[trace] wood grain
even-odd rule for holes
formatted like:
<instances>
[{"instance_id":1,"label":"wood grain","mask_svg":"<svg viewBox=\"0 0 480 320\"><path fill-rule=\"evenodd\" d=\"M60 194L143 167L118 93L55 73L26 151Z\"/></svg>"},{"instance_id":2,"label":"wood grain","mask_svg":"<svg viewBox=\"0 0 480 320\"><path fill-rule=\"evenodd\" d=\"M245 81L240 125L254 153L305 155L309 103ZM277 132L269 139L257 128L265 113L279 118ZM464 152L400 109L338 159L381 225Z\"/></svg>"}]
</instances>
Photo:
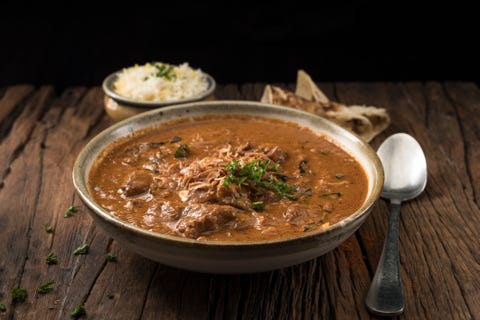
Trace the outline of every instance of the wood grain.
<instances>
[{"instance_id":1,"label":"wood grain","mask_svg":"<svg viewBox=\"0 0 480 320\"><path fill-rule=\"evenodd\" d=\"M52 87L35 88L29 85L2 88L0 101L0 204L0 299L8 309L0 315L0 319L69 319L72 309L79 304L85 304L88 319L373 319L364 306L364 299L381 252L388 217L386 201L380 200L361 229L335 250L309 262L279 270L255 274L225 275L194 273L161 265L130 252L110 238L92 222L87 209L75 194L71 179L71 171L76 155L89 139L112 123L103 110L101 88L72 87L57 95ZM407 306L400 319L475 319L480 317L480 163L480 116L480 90L476 84L459 82L355 83L318 83L331 99L350 104L365 104L388 108L393 124L370 144L376 149L388 135L398 132L409 132L419 141L426 153L429 172L427 189L418 199L405 203L402 207L400 238L401 269ZM263 92L264 83L218 85L216 99L258 100ZM24 303L13 305L11 301L11 290L17 287L25 288L29 295ZM35 294L35 289L46 280L55 280L54 291L44 295ZM72 255L75 248L86 242L91 246L87 255ZM51 251L58 256L58 264L48 266L44 259ZM80 208L71 218L63 218L64 211L73 204ZM117 262L106 262L106 256L111 251L117 256ZM54 230L50 235L44 231L45 224L50 224ZM293 90L293 84L276 84Z\"/></svg>"},{"instance_id":2,"label":"wood grain","mask_svg":"<svg viewBox=\"0 0 480 320\"><path fill-rule=\"evenodd\" d=\"M34 91L34 87L31 85L18 85L14 86L0 89L0 123L2 123L2 132L8 130L7 126L15 119L15 115L9 115L13 111L20 112L22 109L22 102ZM3 132L2 136L6 134ZM12 121L6 121L7 119Z\"/></svg>"}]
</instances>

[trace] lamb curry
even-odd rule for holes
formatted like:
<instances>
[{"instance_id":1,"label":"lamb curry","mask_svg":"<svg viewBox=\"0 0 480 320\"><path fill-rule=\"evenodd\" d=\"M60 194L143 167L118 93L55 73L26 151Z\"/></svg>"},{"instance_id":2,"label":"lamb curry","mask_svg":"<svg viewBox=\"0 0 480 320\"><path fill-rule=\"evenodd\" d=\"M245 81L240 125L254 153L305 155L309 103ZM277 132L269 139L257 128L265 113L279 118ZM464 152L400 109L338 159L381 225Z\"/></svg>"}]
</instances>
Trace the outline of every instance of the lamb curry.
<instances>
[{"instance_id":1,"label":"lamb curry","mask_svg":"<svg viewBox=\"0 0 480 320\"><path fill-rule=\"evenodd\" d=\"M193 120L183 120L156 128L147 129L121 139L103 151L92 167L89 177L89 187L95 201L113 215L133 225L159 233L201 240L249 242L270 239L277 239L314 231L335 223L348 216L361 206L366 198L368 182L364 170L357 160L328 138L298 125L277 120L240 116L220 117L212 116Z\"/></svg>"}]
</instances>

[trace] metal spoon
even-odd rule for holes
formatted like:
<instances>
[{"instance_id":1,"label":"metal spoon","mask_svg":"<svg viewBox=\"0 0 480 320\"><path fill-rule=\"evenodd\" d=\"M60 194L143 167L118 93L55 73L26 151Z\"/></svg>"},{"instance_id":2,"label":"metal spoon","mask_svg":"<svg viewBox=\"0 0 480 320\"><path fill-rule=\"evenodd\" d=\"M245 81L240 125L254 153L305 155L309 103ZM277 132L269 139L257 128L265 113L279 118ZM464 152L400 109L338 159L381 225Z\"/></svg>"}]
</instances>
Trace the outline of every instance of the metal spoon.
<instances>
[{"instance_id":1,"label":"metal spoon","mask_svg":"<svg viewBox=\"0 0 480 320\"><path fill-rule=\"evenodd\" d=\"M384 168L385 180L381 196L390 200L390 215L387 233L380 259L376 271L366 298L366 306L373 314L385 316L393 316L401 314L404 309L404 301L400 270L398 246L398 240L401 202L412 199L419 195L425 188L427 180L427 169L426 160L421 147L415 139L406 133L399 133L391 136L384 141L377 152Z\"/></svg>"}]
</instances>

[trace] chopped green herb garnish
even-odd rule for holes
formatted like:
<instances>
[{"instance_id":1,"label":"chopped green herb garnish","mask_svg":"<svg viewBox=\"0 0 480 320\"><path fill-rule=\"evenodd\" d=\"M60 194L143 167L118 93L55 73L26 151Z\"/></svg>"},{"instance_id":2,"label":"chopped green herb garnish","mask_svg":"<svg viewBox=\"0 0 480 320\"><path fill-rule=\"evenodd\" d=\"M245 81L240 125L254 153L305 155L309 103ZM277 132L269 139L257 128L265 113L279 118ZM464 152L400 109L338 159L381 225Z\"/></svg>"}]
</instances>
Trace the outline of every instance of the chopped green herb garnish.
<instances>
[{"instance_id":1,"label":"chopped green herb garnish","mask_svg":"<svg viewBox=\"0 0 480 320\"><path fill-rule=\"evenodd\" d=\"M251 205L252 209L254 209L256 211L263 211L265 207L265 206L264 202L260 201L256 202L253 202Z\"/></svg>"},{"instance_id":2,"label":"chopped green herb garnish","mask_svg":"<svg viewBox=\"0 0 480 320\"><path fill-rule=\"evenodd\" d=\"M52 280L50 280L40 285L36 290L37 293L41 294L45 294L53 290L53 288L51 287L55 282Z\"/></svg>"},{"instance_id":3,"label":"chopped green herb garnish","mask_svg":"<svg viewBox=\"0 0 480 320\"><path fill-rule=\"evenodd\" d=\"M5 312L7 310L5 304L1 302L0 303L0 312Z\"/></svg>"},{"instance_id":4,"label":"chopped green herb garnish","mask_svg":"<svg viewBox=\"0 0 480 320\"><path fill-rule=\"evenodd\" d=\"M109 252L106 257L106 260L109 262L116 262L117 260L116 256L114 255L110 252Z\"/></svg>"},{"instance_id":5,"label":"chopped green herb garnish","mask_svg":"<svg viewBox=\"0 0 480 320\"><path fill-rule=\"evenodd\" d=\"M301 160L298 165L298 170L299 168L300 174L304 175L303 174L306 172L305 167L305 166L308 161L306 160Z\"/></svg>"},{"instance_id":6,"label":"chopped green herb garnish","mask_svg":"<svg viewBox=\"0 0 480 320\"><path fill-rule=\"evenodd\" d=\"M156 77L162 77L168 80L171 80L175 75L173 72L174 67L171 65L160 63L154 63L154 67L158 70L157 71L155 74Z\"/></svg>"},{"instance_id":7,"label":"chopped green herb garnish","mask_svg":"<svg viewBox=\"0 0 480 320\"><path fill-rule=\"evenodd\" d=\"M188 146L185 144L181 144L175 152L174 157L177 158L186 158L189 154L190 151L189 150Z\"/></svg>"},{"instance_id":8,"label":"chopped green herb garnish","mask_svg":"<svg viewBox=\"0 0 480 320\"><path fill-rule=\"evenodd\" d=\"M234 159L226 165L225 170L227 175L223 183L223 187L229 187L231 183L248 186L252 188L261 188L273 191L281 198L286 198L292 200L297 200L297 198L294 194L294 188L283 181L273 174L271 174L279 169L279 164L270 164L269 160L262 161L260 160L253 160L246 164Z\"/></svg>"},{"instance_id":9,"label":"chopped green herb garnish","mask_svg":"<svg viewBox=\"0 0 480 320\"><path fill-rule=\"evenodd\" d=\"M68 218L72 216L73 214L74 213L78 211L78 207L74 205L72 206L71 206L65 211L64 216L66 218Z\"/></svg>"},{"instance_id":10,"label":"chopped green herb garnish","mask_svg":"<svg viewBox=\"0 0 480 320\"><path fill-rule=\"evenodd\" d=\"M106 297L109 299L113 299L114 298L114 294L112 293L107 293Z\"/></svg>"},{"instance_id":11,"label":"chopped green herb garnish","mask_svg":"<svg viewBox=\"0 0 480 320\"><path fill-rule=\"evenodd\" d=\"M233 160L226 164L225 169L227 173L227 176L223 183L224 188L225 187L229 187L231 183L235 183L240 185L242 183L248 178L246 177L241 177L241 178L236 176L235 173L240 170L240 169L243 165L244 164L236 159L233 159Z\"/></svg>"},{"instance_id":12,"label":"chopped green herb garnish","mask_svg":"<svg viewBox=\"0 0 480 320\"><path fill-rule=\"evenodd\" d=\"M49 253L46 258L46 261L47 265L57 264L58 263L57 256L53 253Z\"/></svg>"},{"instance_id":13,"label":"chopped green herb garnish","mask_svg":"<svg viewBox=\"0 0 480 320\"><path fill-rule=\"evenodd\" d=\"M45 224L45 231L48 233L53 233L53 229L51 225L47 224Z\"/></svg>"},{"instance_id":14,"label":"chopped green herb garnish","mask_svg":"<svg viewBox=\"0 0 480 320\"><path fill-rule=\"evenodd\" d=\"M26 290L21 288L16 288L12 290L12 303L14 304L21 303L25 301L28 295Z\"/></svg>"},{"instance_id":15,"label":"chopped green herb garnish","mask_svg":"<svg viewBox=\"0 0 480 320\"><path fill-rule=\"evenodd\" d=\"M343 195L339 192L332 192L334 193L329 193L321 194L321 197L325 199L335 199L340 197Z\"/></svg>"},{"instance_id":16,"label":"chopped green herb garnish","mask_svg":"<svg viewBox=\"0 0 480 320\"><path fill-rule=\"evenodd\" d=\"M170 144L178 142L182 140L182 138L177 136L175 136L171 139L170 143L172 143Z\"/></svg>"},{"instance_id":17,"label":"chopped green herb garnish","mask_svg":"<svg viewBox=\"0 0 480 320\"><path fill-rule=\"evenodd\" d=\"M336 179L340 180L344 178L345 176L343 174L337 173L335 176Z\"/></svg>"},{"instance_id":18,"label":"chopped green herb garnish","mask_svg":"<svg viewBox=\"0 0 480 320\"><path fill-rule=\"evenodd\" d=\"M83 245L79 247L74 251L74 255L84 254L88 253L89 249L89 245L87 244L83 244Z\"/></svg>"},{"instance_id":19,"label":"chopped green herb garnish","mask_svg":"<svg viewBox=\"0 0 480 320\"><path fill-rule=\"evenodd\" d=\"M77 319L84 315L86 315L86 311L84 305L81 304L81 305L76 306L72 312L71 313L71 317L75 319Z\"/></svg>"}]
</instances>

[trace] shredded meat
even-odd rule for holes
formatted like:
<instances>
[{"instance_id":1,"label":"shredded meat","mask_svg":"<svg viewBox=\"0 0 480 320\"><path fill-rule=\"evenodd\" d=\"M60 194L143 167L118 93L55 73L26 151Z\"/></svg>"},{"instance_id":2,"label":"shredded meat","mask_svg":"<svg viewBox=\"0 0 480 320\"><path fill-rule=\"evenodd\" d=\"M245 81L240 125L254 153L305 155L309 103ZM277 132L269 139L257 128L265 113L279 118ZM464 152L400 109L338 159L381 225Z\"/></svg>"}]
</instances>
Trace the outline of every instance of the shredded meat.
<instances>
[{"instance_id":1,"label":"shredded meat","mask_svg":"<svg viewBox=\"0 0 480 320\"><path fill-rule=\"evenodd\" d=\"M251 199L259 200L259 195L255 194L257 190L243 190L239 185L232 185L225 187L223 183L226 175L225 166L234 159L246 163L254 160L269 161L273 162L286 160L286 153L281 150L278 146L270 145L264 145L257 148L253 147L248 142L235 148L230 143L211 156L194 161L187 166L180 170L179 180L179 195L183 202L198 203L213 203L226 204L243 209L248 209L251 205ZM262 199L272 199L272 193L268 191L261 195Z\"/></svg>"}]
</instances>

